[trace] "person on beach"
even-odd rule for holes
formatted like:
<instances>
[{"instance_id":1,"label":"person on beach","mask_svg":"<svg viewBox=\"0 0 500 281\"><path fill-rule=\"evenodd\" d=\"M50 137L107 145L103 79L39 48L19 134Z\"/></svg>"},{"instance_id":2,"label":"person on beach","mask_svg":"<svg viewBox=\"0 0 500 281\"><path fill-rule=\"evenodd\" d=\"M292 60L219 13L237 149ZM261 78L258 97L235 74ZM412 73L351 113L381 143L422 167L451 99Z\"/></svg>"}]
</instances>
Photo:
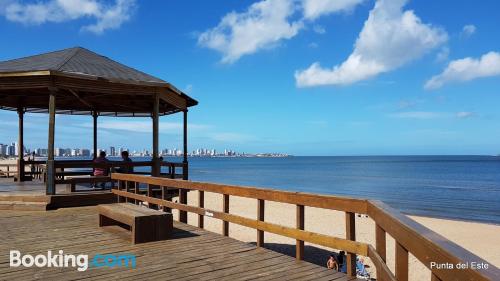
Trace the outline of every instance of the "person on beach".
<instances>
[{"instance_id":1,"label":"person on beach","mask_svg":"<svg viewBox=\"0 0 500 281\"><path fill-rule=\"evenodd\" d=\"M337 260L339 267L339 272L347 273L347 268L346 263L345 252L341 250L337 256Z\"/></svg>"},{"instance_id":2,"label":"person on beach","mask_svg":"<svg viewBox=\"0 0 500 281\"><path fill-rule=\"evenodd\" d=\"M93 173L94 176L107 176L109 173L109 169L107 168L99 167L95 167ZM109 161L106 157L106 152L104 151L100 151L99 156L92 162L97 163L108 163ZM97 186L103 188L104 188L106 183L104 182L102 182L97 185ZM96 185L93 186L96 187Z\"/></svg>"},{"instance_id":3,"label":"person on beach","mask_svg":"<svg viewBox=\"0 0 500 281\"><path fill-rule=\"evenodd\" d=\"M117 169L115 170L119 173L123 173L130 174L134 172L133 166L124 166ZM132 161L129 157L129 152L127 151L122 151L121 153L122 161L128 164L129 163L133 162Z\"/></svg>"},{"instance_id":4,"label":"person on beach","mask_svg":"<svg viewBox=\"0 0 500 281\"><path fill-rule=\"evenodd\" d=\"M357 278L365 280L370 280L370 275L366 269L367 268L370 266L364 264L364 259L359 257L356 260L356 270Z\"/></svg>"},{"instance_id":5,"label":"person on beach","mask_svg":"<svg viewBox=\"0 0 500 281\"><path fill-rule=\"evenodd\" d=\"M328 260L327 263L327 268L329 269L338 271L339 267L338 266L337 261L334 256L335 255L330 255Z\"/></svg>"}]
</instances>

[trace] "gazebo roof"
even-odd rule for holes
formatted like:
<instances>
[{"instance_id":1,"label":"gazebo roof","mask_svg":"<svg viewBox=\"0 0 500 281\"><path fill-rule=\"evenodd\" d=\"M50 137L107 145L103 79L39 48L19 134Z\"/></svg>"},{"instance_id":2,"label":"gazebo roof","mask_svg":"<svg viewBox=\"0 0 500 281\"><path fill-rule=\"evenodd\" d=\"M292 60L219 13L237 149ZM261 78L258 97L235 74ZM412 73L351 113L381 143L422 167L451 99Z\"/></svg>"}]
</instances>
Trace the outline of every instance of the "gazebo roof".
<instances>
[{"instance_id":1,"label":"gazebo roof","mask_svg":"<svg viewBox=\"0 0 500 281\"><path fill-rule=\"evenodd\" d=\"M160 95L160 114L164 115L177 112L197 104L197 101L191 98L166 81L124 65L108 58L81 47L76 47L33 56L0 62L0 108L11 110L17 110L22 109L29 112L46 112L48 108L48 96L56 91L57 102L56 107L58 113L69 114L90 114L95 111L102 115L125 116L150 116L152 109L152 103L156 94Z\"/></svg>"}]
</instances>

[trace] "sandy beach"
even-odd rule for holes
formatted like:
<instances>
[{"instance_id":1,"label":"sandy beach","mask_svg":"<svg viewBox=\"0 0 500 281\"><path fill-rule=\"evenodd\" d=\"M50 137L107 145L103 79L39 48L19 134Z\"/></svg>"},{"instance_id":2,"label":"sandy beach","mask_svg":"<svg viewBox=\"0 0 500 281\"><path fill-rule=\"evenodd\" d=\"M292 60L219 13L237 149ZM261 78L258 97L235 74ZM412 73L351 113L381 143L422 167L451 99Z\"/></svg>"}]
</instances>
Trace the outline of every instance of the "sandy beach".
<instances>
[{"instance_id":1,"label":"sandy beach","mask_svg":"<svg viewBox=\"0 0 500 281\"><path fill-rule=\"evenodd\" d=\"M477 255L496 266L500 267L500 226L498 225L411 216L413 219ZM342 212L306 207L305 212L305 230L341 237L345 237L345 228L344 213ZM265 220L271 222L291 227L295 227L295 206L293 205L266 201ZM249 218L256 218L257 200L231 196L230 201L230 212ZM272 234L266 232L265 237L266 247L294 256L295 246L295 240ZM374 222L368 217L356 217L356 236L358 241L374 244ZM306 260L317 264L324 265L331 250L314 245L308 245L306 242L305 255ZM430 271L414 257L410 254L409 280L430 280ZM243 241L251 243L256 241L256 231L239 225L230 224L230 237ZM222 211L222 194L205 193L205 208ZM394 254L395 250L394 240L388 237L387 244L387 255L389 268L394 271ZM205 217L205 228L216 233L221 233L222 225L221 221ZM188 199L188 204L197 206L197 192L189 192ZM189 214L188 224L197 225L197 215ZM371 265L371 261L366 258L366 264ZM173 210L176 219L177 211Z\"/></svg>"}]
</instances>

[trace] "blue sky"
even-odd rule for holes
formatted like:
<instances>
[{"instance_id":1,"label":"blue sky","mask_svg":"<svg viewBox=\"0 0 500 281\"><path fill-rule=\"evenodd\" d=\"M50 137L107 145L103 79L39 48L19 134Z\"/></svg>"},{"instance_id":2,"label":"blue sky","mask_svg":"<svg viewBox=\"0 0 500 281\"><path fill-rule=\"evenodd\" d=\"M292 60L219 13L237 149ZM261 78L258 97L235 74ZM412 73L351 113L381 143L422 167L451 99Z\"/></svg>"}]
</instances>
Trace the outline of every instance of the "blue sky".
<instances>
[{"instance_id":1,"label":"blue sky","mask_svg":"<svg viewBox=\"0 0 500 281\"><path fill-rule=\"evenodd\" d=\"M306 0L224 1L140 1L54 0L34 1L0 0L0 61L75 46L81 46L171 82L201 102L189 112L189 149L204 147L252 152L283 152L298 155L392 155L425 154L500 154L500 134L498 106L500 102L500 37L498 33L500 2L496 1ZM102 117L99 121L99 147L124 146L133 149L151 149L150 118L127 119ZM57 116L56 147L91 147L91 117ZM47 115L30 113L26 118L26 146L31 147L46 147ZM180 115L161 117L161 147L181 147ZM0 143L14 141L17 136L17 114L0 111Z\"/></svg>"}]
</instances>

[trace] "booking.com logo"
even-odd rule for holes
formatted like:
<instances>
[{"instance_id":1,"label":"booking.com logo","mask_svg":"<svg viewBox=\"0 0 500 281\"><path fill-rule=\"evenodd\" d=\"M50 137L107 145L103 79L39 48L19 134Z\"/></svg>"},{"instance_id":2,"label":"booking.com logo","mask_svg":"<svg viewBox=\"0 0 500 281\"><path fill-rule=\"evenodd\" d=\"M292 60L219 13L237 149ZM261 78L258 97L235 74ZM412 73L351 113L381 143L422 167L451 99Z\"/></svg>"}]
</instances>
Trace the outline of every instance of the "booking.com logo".
<instances>
[{"instance_id":1,"label":"booking.com logo","mask_svg":"<svg viewBox=\"0 0 500 281\"><path fill-rule=\"evenodd\" d=\"M135 255L129 254L122 254L118 255L110 254L97 254L94 256L89 265L89 256L82 254L77 255L69 254L65 254L61 249L55 255L51 250L47 251L47 255L41 254L35 256L27 254L23 255L17 250L10 250L10 267L18 267L22 266L27 267L34 267L32 266L41 267L74 267L80 272L85 271L90 267L119 267L136 268L136 259Z\"/></svg>"}]
</instances>

